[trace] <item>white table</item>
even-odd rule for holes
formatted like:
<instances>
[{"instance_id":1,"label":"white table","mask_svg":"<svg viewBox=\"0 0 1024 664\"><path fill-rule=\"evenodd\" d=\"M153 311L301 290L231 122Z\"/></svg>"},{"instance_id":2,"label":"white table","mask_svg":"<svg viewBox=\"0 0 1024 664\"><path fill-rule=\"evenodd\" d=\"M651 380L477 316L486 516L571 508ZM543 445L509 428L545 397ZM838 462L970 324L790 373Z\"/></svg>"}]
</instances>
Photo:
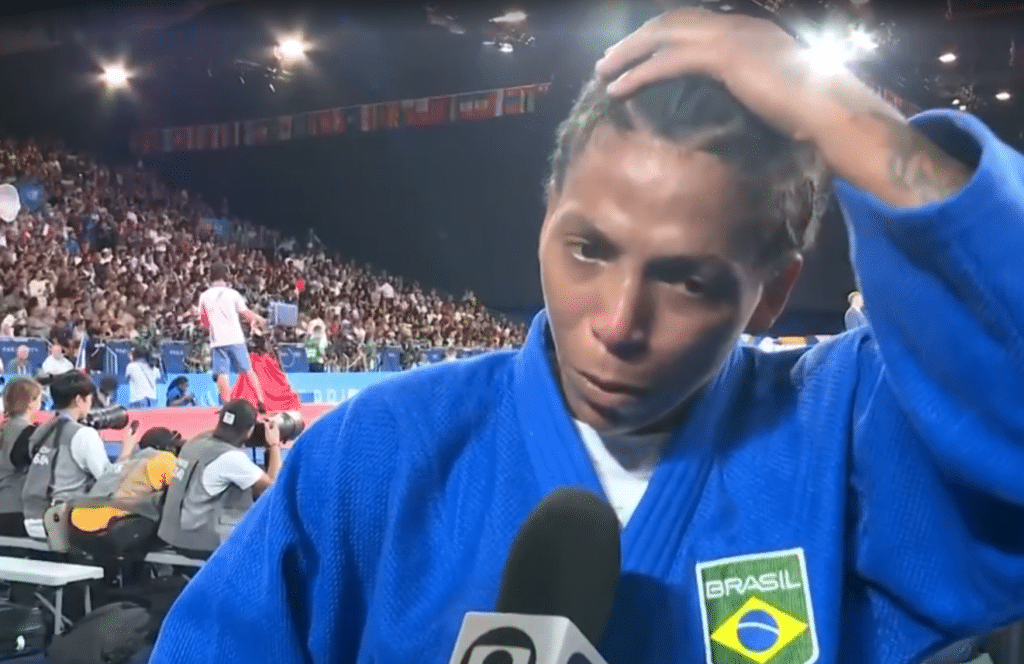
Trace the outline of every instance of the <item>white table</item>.
<instances>
[{"instance_id":1,"label":"white table","mask_svg":"<svg viewBox=\"0 0 1024 664\"><path fill-rule=\"evenodd\" d=\"M173 566L198 568L202 567L205 561L200 559L190 558L172 550L171 549L153 551L147 554L145 558L146 562ZM11 548L36 551L52 552L47 542L26 537L0 536L0 548Z\"/></svg>"},{"instance_id":2,"label":"white table","mask_svg":"<svg viewBox=\"0 0 1024 664\"><path fill-rule=\"evenodd\" d=\"M100 567L6 557L0 556L0 579L11 582L56 588L55 602L53 606L44 597L37 593L37 599L54 614L55 626L55 635L63 632L64 623L72 624L63 614L63 589L71 583L102 579L105 571ZM84 600L85 614L91 613L91 596L89 586L86 584Z\"/></svg>"},{"instance_id":3,"label":"white table","mask_svg":"<svg viewBox=\"0 0 1024 664\"><path fill-rule=\"evenodd\" d=\"M20 536L0 536L0 547L24 549L50 552L51 550L47 541L33 539L28 537Z\"/></svg>"},{"instance_id":4,"label":"white table","mask_svg":"<svg viewBox=\"0 0 1024 664\"><path fill-rule=\"evenodd\" d=\"M202 567L205 561L187 557L172 550L159 550L148 553L145 558L145 562L180 567L187 567L198 568Z\"/></svg>"}]
</instances>

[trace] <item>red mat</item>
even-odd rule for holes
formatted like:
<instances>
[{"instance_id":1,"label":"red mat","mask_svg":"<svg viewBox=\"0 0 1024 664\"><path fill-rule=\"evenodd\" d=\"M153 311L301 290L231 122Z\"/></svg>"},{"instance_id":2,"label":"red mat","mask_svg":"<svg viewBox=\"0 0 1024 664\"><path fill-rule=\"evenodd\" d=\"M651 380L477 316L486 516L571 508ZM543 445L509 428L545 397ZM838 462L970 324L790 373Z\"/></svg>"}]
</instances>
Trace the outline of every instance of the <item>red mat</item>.
<instances>
[{"instance_id":1,"label":"red mat","mask_svg":"<svg viewBox=\"0 0 1024 664\"><path fill-rule=\"evenodd\" d=\"M143 432L153 427L164 427L179 431L185 439L211 429L216 425L218 408L189 407L163 408L129 410L131 418L139 421ZM297 409L302 415L308 428L317 418L336 407L331 404L303 404ZM108 442L120 442L128 429L119 431L115 430L104 430L101 436ZM35 417L36 421L46 421L53 416L52 412L42 412Z\"/></svg>"}]
</instances>

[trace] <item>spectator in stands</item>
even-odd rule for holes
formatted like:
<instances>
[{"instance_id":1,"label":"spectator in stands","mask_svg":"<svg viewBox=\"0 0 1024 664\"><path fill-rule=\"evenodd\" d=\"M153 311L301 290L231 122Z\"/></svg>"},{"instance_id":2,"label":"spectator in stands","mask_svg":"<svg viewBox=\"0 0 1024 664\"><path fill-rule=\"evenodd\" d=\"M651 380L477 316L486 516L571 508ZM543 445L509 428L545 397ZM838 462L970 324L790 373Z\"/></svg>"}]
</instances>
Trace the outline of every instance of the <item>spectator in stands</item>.
<instances>
[{"instance_id":1,"label":"spectator in stands","mask_svg":"<svg viewBox=\"0 0 1024 664\"><path fill-rule=\"evenodd\" d=\"M323 372L326 359L326 354L329 344L322 321L316 321L313 326L310 334L305 343L305 348L310 372L319 373Z\"/></svg>"},{"instance_id":2,"label":"spectator in stands","mask_svg":"<svg viewBox=\"0 0 1024 664\"><path fill-rule=\"evenodd\" d=\"M849 307L845 315L845 326L847 330L851 330L869 323L863 310L863 297L859 291L854 291L849 294L848 299Z\"/></svg>"},{"instance_id":3,"label":"spectator in stands","mask_svg":"<svg viewBox=\"0 0 1024 664\"><path fill-rule=\"evenodd\" d=\"M5 373L9 375L26 376L31 376L35 375L35 369L30 362L29 358L30 354L30 348L25 345L20 345L16 350L15 358L5 367Z\"/></svg>"},{"instance_id":4,"label":"spectator in stands","mask_svg":"<svg viewBox=\"0 0 1024 664\"><path fill-rule=\"evenodd\" d=\"M15 335L15 314L18 308L14 307L8 307L3 310L5 314L0 322L0 338L13 338Z\"/></svg>"},{"instance_id":5,"label":"spectator in stands","mask_svg":"<svg viewBox=\"0 0 1024 664\"><path fill-rule=\"evenodd\" d=\"M35 429L32 420L41 407L43 389L37 382L29 378L15 378L6 384L3 393L5 419L0 429L0 535L13 536L26 536L22 504L22 493L26 474L31 461L29 453L28 441Z\"/></svg>"},{"instance_id":6,"label":"spectator in stands","mask_svg":"<svg viewBox=\"0 0 1024 664\"><path fill-rule=\"evenodd\" d=\"M169 407L180 407L192 405L196 405L196 398L189 390L189 382L187 378L183 376L179 376L172 381L167 390L166 397L166 405Z\"/></svg>"},{"instance_id":7,"label":"spectator in stands","mask_svg":"<svg viewBox=\"0 0 1024 664\"><path fill-rule=\"evenodd\" d=\"M49 345L49 354L42 364L41 371L50 376L57 376L74 370L74 365L64 356L64 348L58 340L52 340Z\"/></svg>"},{"instance_id":8,"label":"spectator in stands","mask_svg":"<svg viewBox=\"0 0 1024 664\"><path fill-rule=\"evenodd\" d=\"M158 534L162 541L192 556L206 558L224 541L254 501L273 484L281 468L280 435L275 422L269 419L265 422L267 466L266 471L258 467L241 448L253 435L258 418L255 408L246 399L237 399L226 403L219 413L218 422L212 433L200 435L182 446L164 506Z\"/></svg>"},{"instance_id":9,"label":"spectator in stands","mask_svg":"<svg viewBox=\"0 0 1024 664\"><path fill-rule=\"evenodd\" d=\"M150 351L144 347L136 345L131 350L132 361L127 365L126 373L129 389L129 408L136 409L156 407L157 403L157 383L159 379L159 372L152 364Z\"/></svg>"},{"instance_id":10,"label":"spectator in stands","mask_svg":"<svg viewBox=\"0 0 1024 664\"><path fill-rule=\"evenodd\" d=\"M265 412L264 399L258 376L253 370L239 316L245 318L253 327L264 327L266 320L251 311L240 293L226 284L229 272L226 263L216 262L210 268L211 285L199 298L200 320L209 331L212 356L212 367L222 402L226 404L230 399L229 372L245 373L255 387L259 401L257 405L260 412Z\"/></svg>"},{"instance_id":11,"label":"spectator in stands","mask_svg":"<svg viewBox=\"0 0 1024 664\"><path fill-rule=\"evenodd\" d=\"M101 380L96 396L97 403L93 407L106 408L117 404L117 399L116 394L118 387L118 380L116 376L110 375L105 375Z\"/></svg>"},{"instance_id":12,"label":"spectator in stands","mask_svg":"<svg viewBox=\"0 0 1024 664\"><path fill-rule=\"evenodd\" d=\"M32 462L27 475L22 496L23 500L26 532L33 538L46 539L43 516L53 504L85 495L96 479L108 471L111 465L104 442L96 430L79 422L91 409L95 388L89 377L81 371L71 371L56 376L49 388L57 415L36 429L29 441ZM119 459L127 458L135 448L135 437L127 436L122 443Z\"/></svg>"},{"instance_id":13,"label":"spectator in stands","mask_svg":"<svg viewBox=\"0 0 1024 664\"><path fill-rule=\"evenodd\" d=\"M43 307L42 302L39 298L31 297L26 306L26 313L25 332L26 336L46 338L49 334L50 328L45 319L46 313Z\"/></svg>"},{"instance_id":14,"label":"spectator in stands","mask_svg":"<svg viewBox=\"0 0 1024 664\"><path fill-rule=\"evenodd\" d=\"M55 330L73 352L83 342L89 370L105 371L107 339L118 337L135 338L152 348L158 339L187 341L187 365L194 371L209 371L209 350L191 310L207 279L201 266L226 261L250 275L246 285L261 295L252 299L253 310L264 315L270 301L295 302L298 289L301 306L299 326L280 335L278 342L302 342L296 331L308 328L311 321L322 320L330 346L324 363L341 370L367 370L377 366L377 349L384 344L406 342L415 346L520 345L526 331L489 314L474 298L453 299L327 254L319 243L301 245L272 231L233 219L226 233L219 233L210 221L216 215L199 197L174 195L151 175L134 166L110 171L88 158L54 148L41 157L38 147L28 144L0 149L0 161L7 157L8 177L38 180L45 185L50 199L39 211L24 210L14 222L0 229L8 246L0 248L3 320L0 324L0 336L26 335L31 311L31 328L45 339ZM404 341L397 332L403 324L411 328ZM275 251L279 246L287 249L280 258Z\"/></svg>"}]
</instances>

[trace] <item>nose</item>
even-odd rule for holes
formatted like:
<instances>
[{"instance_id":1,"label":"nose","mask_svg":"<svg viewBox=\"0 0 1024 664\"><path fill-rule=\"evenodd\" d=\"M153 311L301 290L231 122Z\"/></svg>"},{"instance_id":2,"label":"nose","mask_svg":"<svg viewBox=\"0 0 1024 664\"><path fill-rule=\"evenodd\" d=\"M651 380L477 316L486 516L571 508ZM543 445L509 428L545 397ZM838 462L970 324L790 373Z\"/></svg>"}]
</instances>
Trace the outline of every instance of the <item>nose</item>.
<instances>
[{"instance_id":1,"label":"nose","mask_svg":"<svg viewBox=\"0 0 1024 664\"><path fill-rule=\"evenodd\" d=\"M617 275L611 276L604 288L601 312L591 321L591 330L596 339L602 344L609 353L625 361L635 360L646 352L648 345L649 330L651 319L651 309L643 288L642 279L638 277Z\"/></svg>"}]
</instances>

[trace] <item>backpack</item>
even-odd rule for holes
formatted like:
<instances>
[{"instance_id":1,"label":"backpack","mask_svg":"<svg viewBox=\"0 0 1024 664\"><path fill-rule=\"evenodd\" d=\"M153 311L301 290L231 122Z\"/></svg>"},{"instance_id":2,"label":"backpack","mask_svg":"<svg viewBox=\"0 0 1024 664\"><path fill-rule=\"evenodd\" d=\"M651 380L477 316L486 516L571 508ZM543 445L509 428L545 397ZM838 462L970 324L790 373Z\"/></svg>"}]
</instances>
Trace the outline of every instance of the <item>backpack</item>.
<instances>
[{"instance_id":1,"label":"backpack","mask_svg":"<svg viewBox=\"0 0 1024 664\"><path fill-rule=\"evenodd\" d=\"M118 602L99 607L76 622L68 632L55 636L46 652L50 664L123 664L146 644L151 631L151 616L147 609L130 602Z\"/></svg>"},{"instance_id":2,"label":"backpack","mask_svg":"<svg viewBox=\"0 0 1024 664\"><path fill-rule=\"evenodd\" d=\"M50 621L46 620L41 610L37 607L30 607L0 600L0 661L43 651L52 628Z\"/></svg>"}]
</instances>

